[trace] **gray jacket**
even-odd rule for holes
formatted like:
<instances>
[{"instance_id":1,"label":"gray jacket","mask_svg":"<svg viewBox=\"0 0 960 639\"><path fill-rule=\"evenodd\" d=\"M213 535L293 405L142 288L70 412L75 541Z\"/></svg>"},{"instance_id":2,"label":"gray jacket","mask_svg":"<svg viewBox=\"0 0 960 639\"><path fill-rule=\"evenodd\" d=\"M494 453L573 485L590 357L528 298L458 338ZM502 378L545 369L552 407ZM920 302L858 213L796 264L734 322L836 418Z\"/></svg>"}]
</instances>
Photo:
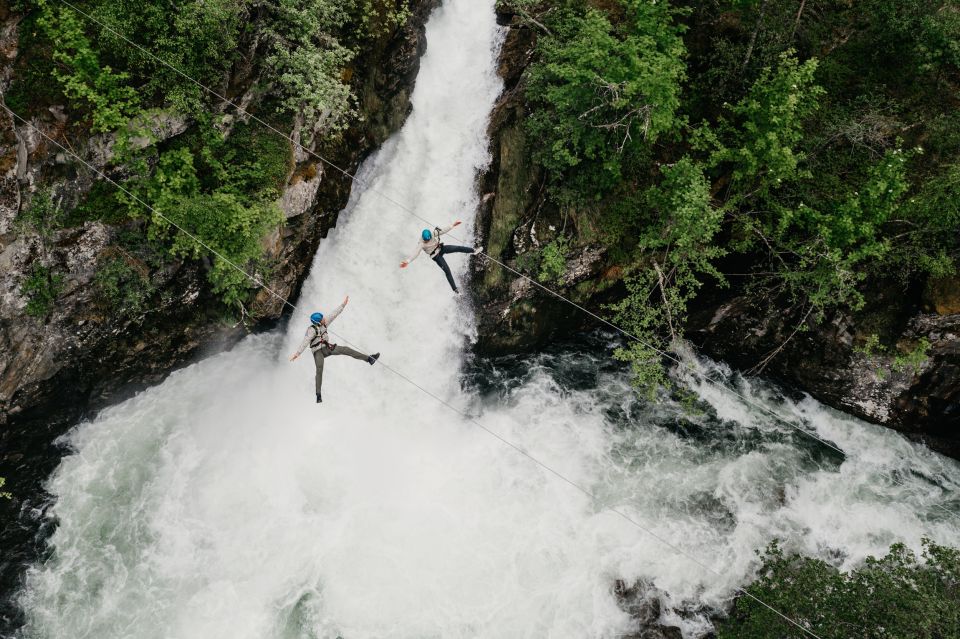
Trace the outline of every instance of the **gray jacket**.
<instances>
[{"instance_id":1,"label":"gray jacket","mask_svg":"<svg viewBox=\"0 0 960 639\"><path fill-rule=\"evenodd\" d=\"M306 348L309 345L314 353L328 344L328 334L327 327L338 317L345 307L345 303L339 306L333 311L324 317L319 325L315 325L311 324L306 330L304 338L296 352L298 357Z\"/></svg>"}]
</instances>

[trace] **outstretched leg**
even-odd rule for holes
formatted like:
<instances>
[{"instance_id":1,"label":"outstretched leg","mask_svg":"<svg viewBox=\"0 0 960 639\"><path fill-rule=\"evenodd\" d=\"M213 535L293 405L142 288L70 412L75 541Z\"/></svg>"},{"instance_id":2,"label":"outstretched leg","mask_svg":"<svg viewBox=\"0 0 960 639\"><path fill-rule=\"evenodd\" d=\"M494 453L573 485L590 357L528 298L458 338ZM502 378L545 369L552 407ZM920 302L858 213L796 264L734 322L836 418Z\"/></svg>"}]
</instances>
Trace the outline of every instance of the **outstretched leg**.
<instances>
[{"instance_id":1,"label":"outstretched leg","mask_svg":"<svg viewBox=\"0 0 960 639\"><path fill-rule=\"evenodd\" d=\"M347 346L337 345L330 354L333 355L344 355L360 360L369 361L369 356L359 352Z\"/></svg>"},{"instance_id":2,"label":"outstretched leg","mask_svg":"<svg viewBox=\"0 0 960 639\"><path fill-rule=\"evenodd\" d=\"M440 254L433 258L435 262L444 272L448 282L454 292L458 292L458 289L450 269L442 254ZM443 252L446 252L447 247L445 246Z\"/></svg>"},{"instance_id":3,"label":"outstretched leg","mask_svg":"<svg viewBox=\"0 0 960 639\"><path fill-rule=\"evenodd\" d=\"M316 390L316 394L320 397L321 391L323 374L324 364L324 355L321 348L313 352L316 369L316 376L315 380Z\"/></svg>"},{"instance_id":4,"label":"outstretched leg","mask_svg":"<svg viewBox=\"0 0 960 639\"><path fill-rule=\"evenodd\" d=\"M462 246L456 245L451 245L443 244L442 254L455 253L474 253L476 249L469 247Z\"/></svg>"}]
</instances>

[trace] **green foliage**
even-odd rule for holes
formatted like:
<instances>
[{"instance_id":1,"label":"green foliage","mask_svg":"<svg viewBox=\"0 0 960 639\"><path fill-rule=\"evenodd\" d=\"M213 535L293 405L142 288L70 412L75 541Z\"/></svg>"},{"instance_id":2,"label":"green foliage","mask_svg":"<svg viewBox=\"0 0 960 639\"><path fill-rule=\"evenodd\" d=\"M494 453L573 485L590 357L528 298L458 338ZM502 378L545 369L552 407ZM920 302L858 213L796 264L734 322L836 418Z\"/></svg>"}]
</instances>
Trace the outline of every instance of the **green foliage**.
<instances>
[{"instance_id":1,"label":"green foliage","mask_svg":"<svg viewBox=\"0 0 960 639\"><path fill-rule=\"evenodd\" d=\"M24 312L33 317L45 318L51 311L57 298L63 290L63 277L48 267L36 264L21 284L19 293L28 299Z\"/></svg>"},{"instance_id":2,"label":"green foliage","mask_svg":"<svg viewBox=\"0 0 960 639\"><path fill-rule=\"evenodd\" d=\"M556 239L544 246L541 252L539 279L543 282L555 281L563 275L566 269L566 262L565 255L569 248L569 241L566 236L560 235Z\"/></svg>"},{"instance_id":3,"label":"green foliage","mask_svg":"<svg viewBox=\"0 0 960 639\"><path fill-rule=\"evenodd\" d=\"M872 357L884 352L885 348L880 343L879 336L875 333L868 335L863 344L853 348L854 351L862 354L868 357Z\"/></svg>"},{"instance_id":4,"label":"green foliage","mask_svg":"<svg viewBox=\"0 0 960 639\"><path fill-rule=\"evenodd\" d=\"M801 139L805 119L814 112L824 91L813 81L818 62L811 60L801 64L791 51L781 55L777 69L766 68L742 100L729 109L733 121L722 118L716 128L702 127L695 142L701 148L710 150L710 166L728 169L739 197L753 196L779 187L784 180L791 180L804 176L797 168L803 157L796 148Z\"/></svg>"},{"instance_id":5,"label":"green foliage","mask_svg":"<svg viewBox=\"0 0 960 639\"><path fill-rule=\"evenodd\" d=\"M208 99L202 89L189 78L217 88L235 58L244 18L248 17L248 3L244 0L188 0L178 3L173 11L168 3L125 0L82 0L75 3L83 14L49 0L38 2L42 21L54 45L53 57L61 64L59 78L65 85L69 96L90 108L98 131L119 128L135 115L144 101L156 101L182 111L201 110ZM183 72L189 79L139 49L138 45Z\"/></svg>"},{"instance_id":6,"label":"green foliage","mask_svg":"<svg viewBox=\"0 0 960 639\"><path fill-rule=\"evenodd\" d=\"M900 372L910 370L914 374L919 373L928 359L928 354L931 342L924 336L911 351L896 356L892 365L893 370Z\"/></svg>"},{"instance_id":7,"label":"green foliage","mask_svg":"<svg viewBox=\"0 0 960 639\"><path fill-rule=\"evenodd\" d=\"M223 91L224 79L241 57L240 51L252 43L261 44L265 52L254 57L269 96L286 113L302 113L308 121L319 119L329 132L342 129L356 116L354 96L344 79L346 67L370 41L393 31L409 18L409 7L385 0L191 0L180 1L173 12L166 2L122 0L80 0L77 11L49 0L38 1L39 23L50 46L49 59L56 63L53 73L76 108L89 111L95 131L117 130L137 114L145 103L159 104L177 111L200 114L209 109L212 100L198 83ZM32 99L29 93L20 92L18 106Z\"/></svg>"},{"instance_id":8,"label":"green foliage","mask_svg":"<svg viewBox=\"0 0 960 639\"><path fill-rule=\"evenodd\" d=\"M594 196L612 187L621 177L625 158L677 126L676 110L679 106L680 84L684 77L682 26L675 22L676 10L667 2L652 3L645 0L624 0L619 3L624 18L614 25L607 13L580 2L567 2L550 14L550 34L540 38L537 48L537 62L530 67L527 94L533 110L527 124L532 137L540 146L535 157L557 182L572 176L585 196Z\"/></svg>"},{"instance_id":9,"label":"green foliage","mask_svg":"<svg viewBox=\"0 0 960 639\"><path fill-rule=\"evenodd\" d=\"M95 182L82 202L65 216L64 226L78 226L88 221L97 220L110 224L120 224L128 219L127 210L123 203L117 198L118 190L114 185L104 179Z\"/></svg>"},{"instance_id":10,"label":"green foliage","mask_svg":"<svg viewBox=\"0 0 960 639\"><path fill-rule=\"evenodd\" d=\"M794 299L806 305L821 319L828 309L843 306L856 310L863 307L864 299L859 287L868 274L869 265L880 263L889 252L890 245L883 232L885 226L899 211L904 195L909 187L906 176L907 154L896 150L886 154L880 161L867 169L865 181L856 189L824 203L824 208L819 210L800 202L796 204L775 200L768 203L772 215L761 218L741 219L750 238L745 246L754 246L762 242L776 260L773 279L781 283Z\"/></svg>"},{"instance_id":11,"label":"green foliage","mask_svg":"<svg viewBox=\"0 0 960 639\"><path fill-rule=\"evenodd\" d=\"M894 263L898 262L904 266L906 272L925 272L933 277L944 277L956 272L957 254L960 240L960 162L949 165L942 171L926 180L918 192L901 207L900 216L902 220L896 225L903 229L891 247Z\"/></svg>"},{"instance_id":12,"label":"green foliage","mask_svg":"<svg viewBox=\"0 0 960 639\"><path fill-rule=\"evenodd\" d=\"M41 196L23 216L23 224L47 239L56 228L97 220L117 224L145 213L137 198L160 211L148 223L149 240L166 244L169 255L209 260L210 282L228 304L242 303L251 284L230 265L258 269L264 236L283 221L276 202L293 167L291 142L257 125L237 122L226 137L216 128L228 129L228 122L211 123L214 101L196 82L227 92L225 80L244 82L257 77L256 91L263 106L275 106L287 115L302 114L311 130L340 131L356 118L355 99L348 84L349 66L358 53L401 26L411 14L407 3L384 0L183 0L171 11L170 3L126 0L77 0L77 11L52 0L23 1L25 42L38 44L25 54L21 51L14 86L14 107L23 114L44 104L37 86L59 84L73 109L89 117L93 131L119 130L116 163L128 165L134 175L125 185L135 198L98 181L81 204L65 215ZM143 124L156 107L192 115L193 129L160 149L137 150L124 143L135 136L152 135ZM136 309L142 282L116 260L103 265L99 283L104 296Z\"/></svg>"},{"instance_id":13,"label":"green foliage","mask_svg":"<svg viewBox=\"0 0 960 639\"><path fill-rule=\"evenodd\" d=\"M48 242L52 237L55 231L63 227L64 221L64 215L58 203L54 202L52 192L48 189L44 188L37 191L33 196L28 205L21 210L16 221L17 225L23 232L34 233L40 237L44 243Z\"/></svg>"},{"instance_id":14,"label":"green foliage","mask_svg":"<svg viewBox=\"0 0 960 639\"><path fill-rule=\"evenodd\" d=\"M55 46L52 58L59 65L53 68L54 77L60 82L66 96L90 108L94 131L108 131L122 126L139 107L139 98L135 89L127 84L130 74L115 71L109 66L100 62L99 55L85 32L82 19L70 9L64 6L55 6L43 0L40 5L42 13L39 23Z\"/></svg>"},{"instance_id":15,"label":"green foliage","mask_svg":"<svg viewBox=\"0 0 960 639\"><path fill-rule=\"evenodd\" d=\"M0 499L11 499L12 497L11 493L4 491L0 491ZM6 482L5 478L0 477L0 488L3 488Z\"/></svg>"},{"instance_id":16,"label":"green foliage","mask_svg":"<svg viewBox=\"0 0 960 639\"><path fill-rule=\"evenodd\" d=\"M738 598L729 618L717 626L718 639L799 639L808 636L781 618L771 608L794 620L823 639L837 639L855 636L871 639L931 639L960 636L960 551L924 540L921 561L902 544L894 544L883 558L869 557L860 568L848 573L842 572L821 560L785 554L776 542L767 547L757 578L746 590L758 600L743 596Z\"/></svg>"},{"instance_id":17,"label":"green foliage","mask_svg":"<svg viewBox=\"0 0 960 639\"><path fill-rule=\"evenodd\" d=\"M211 184L233 193L259 197L263 199L274 199L279 197L290 173L294 169L293 150L290 141L255 123L238 123L227 138L212 129L206 129L206 135L198 147L198 152L208 170L208 176L215 181Z\"/></svg>"},{"instance_id":18,"label":"green foliage","mask_svg":"<svg viewBox=\"0 0 960 639\"><path fill-rule=\"evenodd\" d=\"M662 168L662 181L645 192L644 214L638 226L642 229L636 248L639 254L634 272L626 280L628 295L613 307L616 323L641 340L632 342L615 353L617 358L631 363L635 385L652 395L658 386L667 384L659 352L669 350L675 341L682 338L688 305L701 287L703 275L713 276L721 285L725 281L712 263L725 253L715 242L715 237L720 230L723 216L711 203L709 184L702 165L686 156L676 163Z\"/></svg>"},{"instance_id":19,"label":"green foliage","mask_svg":"<svg viewBox=\"0 0 960 639\"><path fill-rule=\"evenodd\" d=\"M393 0L354 0L356 9L352 13L359 13L359 18L352 21L357 25L354 29L356 38L377 37L387 35L407 22L411 14L409 6L405 3L398 3Z\"/></svg>"},{"instance_id":20,"label":"green foliage","mask_svg":"<svg viewBox=\"0 0 960 639\"><path fill-rule=\"evenodd\" d=\"M244 302L255 285L241 269L254 272L262 271L259 261L263 253L261 240L271 229L275 229L283 220L283 215L275 204L266 202L246 203L238 196L225 192L215 192L211 194L182 195L177 198L175 207L168 209L167 215L173 223L188 229L200 239L195 239L182 232L174 232L171 253L176 256L187 256L195 259L215 251L209 277L215 293L219 294L226 304L233 305ZM172 232L167 221L154 215L151 223L155 233ZM210 246L209 251L203 244Z\"/></svg>"},{"instance_id":21,"label":"green foliage","mask_svg":"<svg viewBox=\"0 0 960 639\"><path fill-rule=\"evenodd\" d=\"M243 304L255 284L240 270L256 273L261 270L262 242L264 236L283 222L283 215L274 201L277 197L281 162L274 158L261 165L254 149L241 153L231 147L215 129L208 129L196 152L187 146L175 147L161 154L152 175L142 177L134 185L134 197L122 195L131 216L144 216L141 200L152 207L148 235L151 240L165 244L172 256L211 260L208 276L214 291L229 305ZM286 145L287 163L291 150ZM255 138L262 140L273 140L268 136ZM274 173L264 170L273 165ZM221 156L216 152L222 149L227 151Z\"/></svg>"},{"instance_id":22,"label":"green foliage","mask_svg":"<svg viewBox=\"0 0 960 639\"><path fill-rule=\"evenodd\" d=\"M155 291L155 287L152 283L146 266L128 254L112 257L99 264L94 280L98 295L113 311L127 317L137 317L143 315L148 309L148 302Z\"/></svg>"},{"instance_id":23,"label":"green foliage","mask_svg":"<svg viewBox=\"0 0 960 639\"><path fill-rule=\"evenodd\" d=\"M3 103L15 113L24 118L29 118L32 108L46 108L55 104L64 104L64 97L59 83L50 80L54 73L55 64L51 55L53 45L45 31L38 23L38 14L34 12L26 16L19 25L18 56L13 67L13 74L10 85L3 96Z\"/></svg>"},{"instance_id":24,"label":"green foliage","mask_svg":"<svg viewBox=\"0 0 960 639\"><path fill-rule=\"evenodd\" d=\"M355 99L347 86L340 79L341 70L353 59L354 52L330 34L331 30L342 29L350 15L344 11L343 3L327 1L301 0L278 0L264 33L271 43L266 63L276 81L281 101L281 108L293 112L301 112L308 121L323 116L327 128L334 130L342 128L347 120L355 115L354 105Z\"/></svg>"}]
</instances>

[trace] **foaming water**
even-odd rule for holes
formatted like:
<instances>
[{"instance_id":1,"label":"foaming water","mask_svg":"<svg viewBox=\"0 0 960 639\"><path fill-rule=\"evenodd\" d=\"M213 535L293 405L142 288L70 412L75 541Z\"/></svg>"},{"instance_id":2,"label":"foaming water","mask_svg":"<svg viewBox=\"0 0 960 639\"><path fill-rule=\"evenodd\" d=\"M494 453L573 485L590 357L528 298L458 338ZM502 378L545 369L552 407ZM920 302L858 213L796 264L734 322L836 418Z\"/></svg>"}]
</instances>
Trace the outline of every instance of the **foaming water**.
<instances>
[{"instance_id":1,"label":"foaming water","mask_svg":"<svg viewBox=\"0 0 960 639\"><path fill-rule=\"evenodd\" d=\"M488 161L484 133L490 108L501 87L494 71L500 37L491 0L447 0L428 23L428 43L407 124L362 170L373 190L357 190L337 229L323 242L289 331L249 337L239 347L173 374L165 383L105 412L69 435L76 453L66 458L49 482L60 524L52 539L53 557L30 571L20 599L28 617L23 637L248 638L613 637L633 629L611 592L615 579L646 579L667 591L677 610L722 605L756 565L753 551L778 535L792 546L849 566L899 539L916 548L922 535L960 546L960 523L940 508L958 509L943 496L957 489L959 467L886 431L829 411L810 400L793 402L708 362L686 381L702 400L693 413L667 399L646 403L630 389L626 373L598 351L568 349L561 355L480 363L461 375L463 346L473 335L472 313L449 292L441 271L424 257L399 270L423 225L372 191L385 192L440 225L461 216L469 240L476 172ZM383 354L383 360L597 495L596 503L380 366L337 357L327 361L322 406L313 403L313 371L309 358L287 363L311 311L332 309L348 293L352 302L333 327L338 341ZM782 413L848 452L840 456L742 402L731 389ZM607 509L614 505L719 571L721 578L678 556ZM694 613L682 623L691 637L708 624ZM465 277L467 260L458 254L449 259L459 278Z\"/></svg>"}]
</instances>

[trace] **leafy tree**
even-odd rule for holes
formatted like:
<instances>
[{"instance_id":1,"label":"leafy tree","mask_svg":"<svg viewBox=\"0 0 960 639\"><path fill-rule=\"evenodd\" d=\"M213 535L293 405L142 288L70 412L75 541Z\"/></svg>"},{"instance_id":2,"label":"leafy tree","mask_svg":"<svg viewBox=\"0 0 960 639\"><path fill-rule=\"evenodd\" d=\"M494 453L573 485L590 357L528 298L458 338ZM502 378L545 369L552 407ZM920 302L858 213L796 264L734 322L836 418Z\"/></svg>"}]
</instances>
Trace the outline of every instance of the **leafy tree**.
<instances>
[{"instance_id":1,"label":"leafy tree","mask_svg":"<svg viewBox=\"0 0 960 639\"><path fill-rule=\"evenodd\" d=\"M356 115L354 107L355 99L348 86L341 81L341 71L353 58L355 53L330 34L332 30L343 28L349 17L340 2L306 0L276 0L275 6L271 7L271 17L264 32L270 43L270 49L266 62L278 87L282 108L291 112L302 112L307 122L322 117L327 128L334 130L343 128L348 119Z\"/></svg>"},{"instance_id":2,"label":"leafy tree","mask_svg":"<svg viewBox=\"0 0 960 639\"><path fill-rule=\"evenodd\" d=\"M48 267L36 263L22 283L20 289L21 294L28 298L25 311L28 315L39 318L45 318L52 310L53 306L63 289L63 277Z\"/></svg>"},{"instance_id":3,"label":"leafy tree","mask_svg":"<svg viewBox=\"0 0 960 639\"><path fill-rule=\"evenodd\" d=\"M129 74L130 82L140 95L183 112L204 111L210 97L193 80L221 91L228 71L238 56L238 47L244 22L249 18L249 2L245 0L185 0L178 2L173 12L167 3L130 0L88 0L81 8L106 29L88 22L88 28L96 30L98 46L104 58L112 61ZM133 41L154 55L148 55L127 42ZM181 71L183 76L167 64Z\"/></svg>"},{"instance_id":4,"label":"leafy tree","mask_svg":"<svg viewBox=\"0 0 960 639\"><path fill-rule=\"evenodd\" d=\"M155 291L155 287L150 279L148 270L127 255L119 256L115 255L99 264L94 280L98 295L116 312L128 317L137 317L149 310L148 301Z\"/></svg>"},{"instance_id":5,"label":"leafy tree","mask_svg":"<svg viewBox=\"0 0 960 639\"><path fill-rule=\"evenodd\" d=\"M816 59L801 64L791 51L782 55L776 69L766 68L741 101L729 108L731 119L721 118L716 127L705 126L698 130L695 145L710 152L709 165L713 168L721 168L730 173L735 200L761 195L779 187L786 180L793 180L805 175L799 168L804 155L796 149L802 138L805 119L813 113L824 90L815 83Z\"/></svg>"},{"instance_id":6,"label":"leafy tree","mask_svg":"<svg viewBox=\"0 0 960 639\"><path fill-rule=\"evenodd\" d=\"M22 209L16 220L17 226L23 231L34 233L39 236L44 244L50 241L56 231L62 227L64 222L64 212L54 198L53 194L49 188L41 188L33 196L27 206Z\"/></svg>"},{"instance_id":7,"label":"leafy tree","mask_svg":"<svg viewBox=\"0 0 960 639\"><path fill-rule=\"evenodd\" d=\"M243 304L255 284L239 269L262 273L262 238L283 222L283 216L274 200L280 193L274 188L254 189L254 193L245 193L241 187L245 185L250 174L259 164L253 166L231 163L237 157L231 155L213 162L208 150L223 147L223 137L213 129L207 129L207 136L220 140L200 143L201 160L211 161L212 175L203 175L198 171L197 157L189 147L181 146L162 153L152 174L140 178L135 185L134 197L124 196L132 217L145 215L141 201L151 205L149 238L169 245L169 253L175 257L204 258L211 261L208 276L214 291L229 305Z\"/></svg>"},{"instance_id":8,"label":"leafy tree","mask_svg":"<svg viewBox=\"0 0 960 639\"><path fill-rule=\"evenodd\" d=\"M624 158L677 126L676 111L679 105L680 84L684 77L682 26L676 23L676 10L667 2L652 3L646 0L624 0L618 3L624 17L614 26L606 12L578 2L567 2L557 10L549 21L550 34L540 37L537 48L538 61L529 69L527 95L533 108L527 127L540 146L536 158L558 182L569 174L579 178L578 187L587 196L598 195L621 179Z\"/></svg>"},{"instance_id":9,"label":"leafy tree","mask_svg":"<svg viewBox=\"0 0 960 639\"><path fill-rule=\"evenodd\" d=\"M950 276L956 272L957 256L960 242L960 162L946 166L941 172L927 179L916 194L908 199L900 209L900 219L894 221L897 232L891 240L891 250L892 260L903 265L907 272L924 272L934 277Z\"/></svg>"},{"instance_id":10,"label":"leafy tree","mask_svg":"<svg viewBox=\"0 0 960 639\"><path fill-rule=\"evenodd\" d=\"M543 282L557 280L564 273L566 266L566 253L569 248L569 241L565 236L561 235L544 247L541 254L539 279Z\"/></svg>"},{"instance_id":11,"label":"leafy tree","mask_svg":"<svg viewBox=\"0 0 960 639\"><path fill-rule=\"evenodd\" d=\"M42 0L40 6L42 13L39 23L56 47L52 58L59 64L53 71L55 77L62 85L66 96L90 108L94 131L107 131L122 126L139 107L139 97L135 89L128 85L129 75L124 72L116 72L108 65L101 63L99 54L85 32L82 20L73 10L63 6L55 7L46 1Z\"/></svg>"},{"instance_id":12,"label":"leafy tree","mask_svg":"<svg viewBox=\"0 0 960 639\"><path fill-rule=\"evenodd\" d=\"M702 285L702 277L707 274L723 284L724 279L712 263L726 252L715 243L715 237L721 228L723 214L711 204L710 187L702 165L687 156L676 163L662 168L662 181L646 191L644 205L641 210L647 212L638 226L643 229L636 247L637 255L632 274L626 280L628 296L613 306L616 322L642 341L633 341L616 352L617 358L631 363L636 384L652 394L659 385L667 385L659 351L669 350L675 341L682 338L688 305Z\"/></svg>"}]
</instances>

